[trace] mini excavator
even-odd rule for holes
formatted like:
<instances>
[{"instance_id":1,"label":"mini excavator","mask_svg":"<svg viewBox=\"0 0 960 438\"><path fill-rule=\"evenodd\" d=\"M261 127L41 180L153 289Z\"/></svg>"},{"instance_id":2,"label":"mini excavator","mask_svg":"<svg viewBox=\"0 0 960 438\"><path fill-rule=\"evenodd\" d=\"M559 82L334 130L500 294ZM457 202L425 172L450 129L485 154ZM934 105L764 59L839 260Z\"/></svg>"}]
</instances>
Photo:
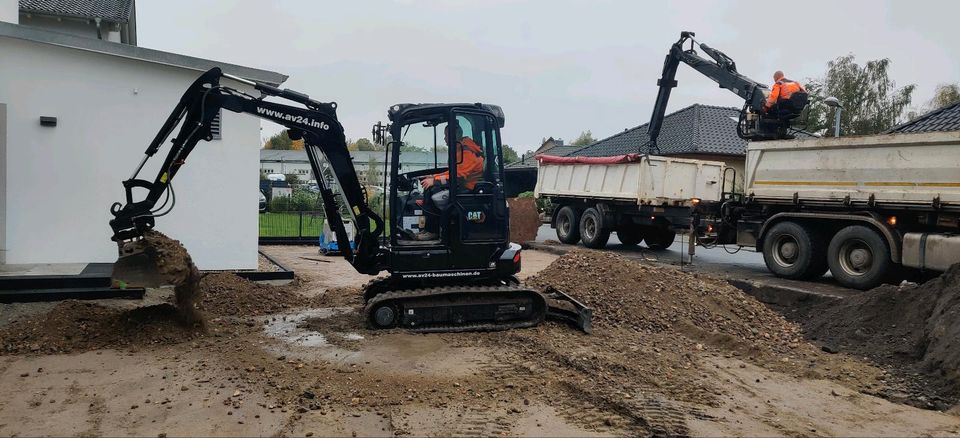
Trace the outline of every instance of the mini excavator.
<instances>
[{"instance_id":1,"label":"mini excavator","mask_svg":"<svg viewBox=\"0 0 960 438\"><path fill-rule=\"evenodd\" d=\"M500 130L504 125L504 114L499 106L476 103L452 104L398 104L389 108L390 134L384 166L389 165L382 216L372 209L352 161L336 112L337 104L314 101L308 95L226 74L216 67L204 73L188 88L145 151L145 155L129 179L123 181L126 201L112 204L110 225L121 255L114 268L114 283L156 288L163 282L141 244L145 233L155 226L156 219L173 209L176 199L172 182L199 141L213 139L211 128L222 109L251 115L283 125L291 139L304 139L306 154L315 175L327 221L339 242L350 242L344 222L348 220L354 227L354 245L341 245L342 256L360 273L374 275L386 270L390 275L368 283L364 289L366 324L375 329L403 328L419 332L481 331L531 327L548 318L569 322L587 333L591 331L591 310L562 292L552 289L544 293L521 286L516 276L521 264L521 246L509 241L509 216L505 200ZM471 138L481 149L484 165L481 176L466 183L459 178L449 178L447 207L442 210L424 208L423 177L445 171L454 176L462 159L453 148L444 148L446 163L435 158L435 167L403 172L400 153L405 149L404 136L412 127L432 129L435 151L437 127L457 126L444 132L446 144L457 144L459 135ZM156 154L179 127L157 175L152 181L138 178L148 160ZM431 240L413 238L413 231L427 214L438 227ZM257 91L247 92L220 83L224 77ZM147 193L135 201L134 190ZM266 98L286 101L279 104Z\"/></svg>"}]
</instances>

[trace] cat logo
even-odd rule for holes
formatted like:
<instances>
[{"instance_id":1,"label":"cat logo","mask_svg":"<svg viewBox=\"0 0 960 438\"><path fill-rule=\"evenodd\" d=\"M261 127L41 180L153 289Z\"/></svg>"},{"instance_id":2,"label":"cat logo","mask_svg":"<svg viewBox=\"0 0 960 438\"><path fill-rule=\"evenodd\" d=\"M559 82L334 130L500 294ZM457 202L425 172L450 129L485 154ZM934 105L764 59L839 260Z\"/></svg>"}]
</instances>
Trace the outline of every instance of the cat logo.
<instances>
[{"instance_id":1,"label":"cat logo","mask_svg":"<svg viewBox=\"0 0 960 438\"><path fill-rule=\"evenodd\" d=\"M478 223L482 223L485 222L486 216L484 212L480 211L468 211L466 214L467 221Z\"/></svg>"}]
</instances>

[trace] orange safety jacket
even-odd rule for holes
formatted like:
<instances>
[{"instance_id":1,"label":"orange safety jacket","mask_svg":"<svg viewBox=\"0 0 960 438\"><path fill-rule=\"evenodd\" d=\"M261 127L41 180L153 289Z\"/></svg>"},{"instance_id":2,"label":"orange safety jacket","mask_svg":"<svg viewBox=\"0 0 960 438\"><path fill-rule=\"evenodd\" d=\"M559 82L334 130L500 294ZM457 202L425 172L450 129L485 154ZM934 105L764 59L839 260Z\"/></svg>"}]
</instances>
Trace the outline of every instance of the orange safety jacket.
<instances>
[{"instance_id":1,"label":"orange safety jacket","mask_svg":"<svg viewBox=\"0 0 960 438\"><path fill-rule=\"evenodd\" d=\"M482 180L484 168L483 149L469 137L463 137L456 145L456 154L457 163L456 165L457 175L462 181L463 186L469 190L473 190L477 182ZM445 180L449 179L449 170L435 175L435 179Z\"/></svg>"},{"instance_id":2,"label":"orange safety jacket","mask_svg":"<svg viewBox=\"0 0 960 438\"><path fill-rule=\"evenodd\" d=\"M779 99L789 99L795 92L805 91L800 83L784 78L782 78L774 84L766 102L765 108L769 108L778 103Z\"/></svg>"}]
</instances>

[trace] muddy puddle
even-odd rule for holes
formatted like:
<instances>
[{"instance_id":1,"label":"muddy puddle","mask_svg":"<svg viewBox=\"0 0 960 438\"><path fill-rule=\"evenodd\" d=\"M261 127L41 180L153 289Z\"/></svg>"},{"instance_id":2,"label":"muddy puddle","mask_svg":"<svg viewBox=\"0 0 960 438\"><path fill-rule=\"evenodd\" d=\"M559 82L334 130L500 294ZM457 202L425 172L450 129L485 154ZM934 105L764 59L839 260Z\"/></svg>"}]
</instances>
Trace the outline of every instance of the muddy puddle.
<instances>
[{"instance_id":1,"label":"muddy puddle","mask_svg":"<svg viewBox=\"0 0 960 438\"><path fill-rule=\"evenodd\" d=\"M429 334L411 334L400 330L386 331L372 331L365 328L362 317L357 309L332 307L312 309L273 315L262 318L264 334L278 342L265 348L273 354L291 359L310 361L320 360L329 362L362 366L369 368L415 374L437 374L467 375L476 373L482 364L489 361L489 353L483 349L475 347L454 347L443 335Z\"/></svg>"}]
</instances>

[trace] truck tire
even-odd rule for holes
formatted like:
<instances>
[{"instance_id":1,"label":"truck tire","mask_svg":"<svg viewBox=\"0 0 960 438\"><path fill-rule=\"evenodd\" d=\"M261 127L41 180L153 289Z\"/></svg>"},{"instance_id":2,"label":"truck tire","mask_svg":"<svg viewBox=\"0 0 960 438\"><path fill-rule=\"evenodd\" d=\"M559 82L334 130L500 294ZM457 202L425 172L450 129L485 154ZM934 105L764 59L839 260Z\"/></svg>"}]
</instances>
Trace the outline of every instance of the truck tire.
<instances>
[{"instance_id":1,"label":"truck tire","mask_svg":"<svg viewBox=\"0 0 960 438\"><path fill-rule=\"evenodd\" d=\"M863 290L871 289L885 282L895 270L896 264L891 261L891 254L887 243L882 236L869 227L858 225L853 225L842 229L832 238L828 250L828 264L833 277L841 284L848 287Z\"/></svg>"},{"instance_id":2,"label":"truck tire","mask_svg":"<svg viewBox=\"0 0 960 438\"><path fill-rule=\"evenodd\" d=\"M602 216L596 209L591 207L585 210L581 216L579 229L581 240L586 247L596 249L603 248L607 243L610 236L610 231L605 228L602 220Z\"/></svg>"},{"instance_id":3,"label":"truck tire","mask_svg":"<svg viewBox=\"0 0 960 438\"><path fill-rule=\"evenodd\" d=\"M763 251L764 261L769 270L779 277L790 279L810 279L822 276L826 271L827 265L826 261L825 240L817 233L810 228L791 221L786 221L775 224L764 236Z\"/></svg>"},{"instance_id":4,"label":"truck tire","mask_svg":"<svg viewBox=\"0 0 960 438\"><path fill-rule=\"evenodd\" d=\"M555 227L558 240L563 243L568 244L576 244L580 239L580 232L579 228L580 216L579 212L570 206L563 206L557 213Z\"/></svg>"},{"instance_id":5,"label":"truck tire","mask_svg":"<svg viewBox=\"0 0 960 438\"><path fill-rule=\"evenodd\" d=\"M617 229L617 236L622 244L631 246L639 244L644 238L643 230L641 226L633 225L624 225Z\"/></svg>"},{"instance_id":6,"label":"truck tire","mask_svg":"<svg viewBox=\"0 0 960 438\"><path fill-rule=\"evenodd\" d=\"M676 232L668 228L659 226L649 228L644 238L647 247L652 250L658 251L665 250L673 244L676 236Z\"/></svg>"}]
</instances>

